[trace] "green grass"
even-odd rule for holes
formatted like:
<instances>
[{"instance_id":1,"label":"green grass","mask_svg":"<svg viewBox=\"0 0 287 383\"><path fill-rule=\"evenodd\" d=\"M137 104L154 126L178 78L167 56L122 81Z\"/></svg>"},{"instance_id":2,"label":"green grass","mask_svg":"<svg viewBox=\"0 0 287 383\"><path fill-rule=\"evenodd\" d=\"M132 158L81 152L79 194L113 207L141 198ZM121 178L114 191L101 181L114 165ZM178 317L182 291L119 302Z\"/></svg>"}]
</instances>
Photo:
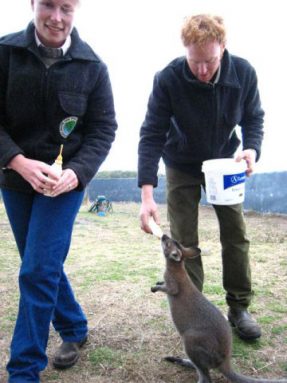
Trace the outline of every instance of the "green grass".
<instances>
[{"instance_id":1,"label":"green grass","mask_svg":"<svg viewBox=\"0 0 287 383\"><path fill-rule=\"evenodd\" d=\"M274 321L275 317L273 316L261 316L258 320L259 323L263 325L272 324Z\"/></svg>"},{"instance_id":2,"label":"green grass","mask_svg":"<svg viewBox=\"0 0 287 383\"><path fill-rule=\"evenodd\" d=\"M282 324L284 325L278 325L273 327L271 331L272 334L277 335L284 335L286 339L287 335L287 324Z\"/></svg>"},{"instance_id":3,"label":"green grass","mask_svg":"<svg viewBox=\"0 0 287 383\"><path fill-rule=\"evenodd\" d=\"M277 313L286 314L287 312L287 307L284 303L284 305L279 303L270 303L269 302L268 307L272 312ZM275 282L274 283L275 285Z\"/></svg>"},{"instance_id":4,"label":"green grass","mask_svg":"<svg viewBox=\"0 0 287 383\"><path fill-rule=\"evenodd\" d=\"M189 383L197 379L194 372L171 365L162 360L165 355L184 355L182 344L172 322L166 296L161 293L151 294L150 287L163 278L165 263L158 239L142 232L139 227L139 205L134 203L113 203L114 213L100 218L96 214L87 212L87 206L83 205L76 221L71 248L65 266L76 295L88 318L90 331L89 342L83 347L80 360L74 368L64 371L56 371L49 365L43 374L41 383ZM276 216L265 216L252 213L246 215L246 222L251 244L250 253L253 283L255 294L250 310L262 327L262 338L254 342L243 342L234 333L233 362L235 369L247 375L272 378L286 377L287 321L287 257L287 218ZM6 381L5 368L9 354L9 345L16 317L18 301L18 277L19 257L3 208L0 204L1 244L0 242L0 382ZM225 314L227 310L222 282L221 254L217 220L212 209L203 206L200 210L199 230L205 275L204 294ZM60 341L52 326L47 356L51 357ZM166 205L159 205L162 227L168 234L168 223L166 219ZM217 383L225 382L220 374L211 372Z\"/></svg>"},{"instance_id":5,"label":"green grass","mask_svg":"<svg viewBox=\"0 0 287 383\"><path fill-rule=\"evenodd\" d=\"M106 366L110 368L115 368L121 365L122 363L122 358L121 353L112 349L108 347L100 347L94 350L93 350L88 354L88 358L90 362L93 367L104 366Z\"/></svg>"}]
</instances>

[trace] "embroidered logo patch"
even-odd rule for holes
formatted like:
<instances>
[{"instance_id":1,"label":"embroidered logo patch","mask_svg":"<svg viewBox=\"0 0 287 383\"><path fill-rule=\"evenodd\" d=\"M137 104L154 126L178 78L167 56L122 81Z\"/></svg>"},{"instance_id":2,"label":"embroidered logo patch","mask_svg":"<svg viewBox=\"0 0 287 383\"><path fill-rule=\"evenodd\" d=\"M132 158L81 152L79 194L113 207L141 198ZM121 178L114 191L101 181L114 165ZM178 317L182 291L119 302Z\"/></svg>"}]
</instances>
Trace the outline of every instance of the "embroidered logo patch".
<instances>
[{"instance_id":1,"label":"embroidered logo patch","mask_svg":"<svg viewBox=\"0 0 287 383\"><path fill-rule=\"evenodd\" d=\"M71 116L66 118L62 121L61 122L59 128L60 133L63 138L67 138L74 129L77 123L79 117Z\"/></svg>"}]
</instances>

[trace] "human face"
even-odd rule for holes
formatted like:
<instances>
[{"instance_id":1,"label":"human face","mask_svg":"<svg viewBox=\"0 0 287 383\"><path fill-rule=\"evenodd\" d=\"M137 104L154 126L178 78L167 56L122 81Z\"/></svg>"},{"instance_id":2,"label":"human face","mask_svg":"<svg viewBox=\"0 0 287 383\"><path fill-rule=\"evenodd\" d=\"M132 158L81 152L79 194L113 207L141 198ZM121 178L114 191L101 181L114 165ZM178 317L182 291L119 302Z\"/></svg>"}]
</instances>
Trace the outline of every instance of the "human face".
<instances>
[{"instance_id":1,"label":"human face","mask_svg":"<svg viewBox=\"0 0 287 383\"><path fill-rule=\"evenodd\" d=\"M187 56L186 54L188 64L191 71L194 75L199 81L207 83L211 80L218 69L224 52L224 45L219 43L216 41L211 41L201 45L195 44L193 43L187 46Z\"/></svg>"},{"instance_id":2,"label":"human face","mask_svg":"<svg viewBox=\"0 0 287 383\"><path fill-rule=\"evenodd\" d=\"M59 47L63 45L68 35L70 34L73 27L74 14L80 0L31 0L31 4L34 15L34 21L38 37L43 44L48 47Z\"/></svg>"}]
</instances>

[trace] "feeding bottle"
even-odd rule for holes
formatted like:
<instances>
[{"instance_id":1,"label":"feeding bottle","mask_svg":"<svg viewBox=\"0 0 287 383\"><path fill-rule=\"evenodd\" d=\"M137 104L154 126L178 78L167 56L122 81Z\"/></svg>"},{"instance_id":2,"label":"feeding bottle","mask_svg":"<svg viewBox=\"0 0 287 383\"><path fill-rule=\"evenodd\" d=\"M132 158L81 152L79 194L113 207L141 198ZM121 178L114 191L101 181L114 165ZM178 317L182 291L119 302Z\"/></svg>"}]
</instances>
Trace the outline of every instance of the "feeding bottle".
<instances>
[{"instance_id":1,"label":"feeding bottle","mask_svg":"<svg viewBox=\"0 0 287 383\"><path fill-rule=\"evenodd\" d=\"M61 176L62 172L62 166L63 160L62 153L63 149L63 145L60 146L60 151L58 156L57 157L55 161L51 166L52 169L56 172L58 176Z\"/></svg>"},{"instance_id":2,"label":"feeding bottle","mask_svg":"<svg viewBox=\"0 0 287 383\"><path fill-rule=\"evenodd\" d=\"M59 154L58 155L54 162L51 166L51 167L56 173L59 177L60 177L62 173L62 169L63 157L62 158L63 145L61 145ZM51 196L51 193L47 191L45 194L47 196Z\"/></svg>"}]
</instances>

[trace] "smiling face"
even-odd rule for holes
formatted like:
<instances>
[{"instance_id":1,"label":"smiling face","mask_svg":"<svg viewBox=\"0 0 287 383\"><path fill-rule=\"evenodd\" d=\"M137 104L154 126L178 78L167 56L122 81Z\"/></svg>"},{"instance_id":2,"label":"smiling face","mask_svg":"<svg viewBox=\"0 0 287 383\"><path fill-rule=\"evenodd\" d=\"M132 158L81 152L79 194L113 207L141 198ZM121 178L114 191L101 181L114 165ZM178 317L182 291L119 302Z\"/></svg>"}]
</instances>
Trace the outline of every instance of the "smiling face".
<instances>
[{"instance_id":1,"label":"smiling face","mask_svg":"<svg viewBox=\"0 0 287 383\"><path fill-rule=\"evenodd\" d=\"M70 34L73 27L74 15L80 0L31 0L31 4L34 15L34 22L39 40L47 47L59 47L63 45L68 35Z\"/></svg>"}]
</instances>

